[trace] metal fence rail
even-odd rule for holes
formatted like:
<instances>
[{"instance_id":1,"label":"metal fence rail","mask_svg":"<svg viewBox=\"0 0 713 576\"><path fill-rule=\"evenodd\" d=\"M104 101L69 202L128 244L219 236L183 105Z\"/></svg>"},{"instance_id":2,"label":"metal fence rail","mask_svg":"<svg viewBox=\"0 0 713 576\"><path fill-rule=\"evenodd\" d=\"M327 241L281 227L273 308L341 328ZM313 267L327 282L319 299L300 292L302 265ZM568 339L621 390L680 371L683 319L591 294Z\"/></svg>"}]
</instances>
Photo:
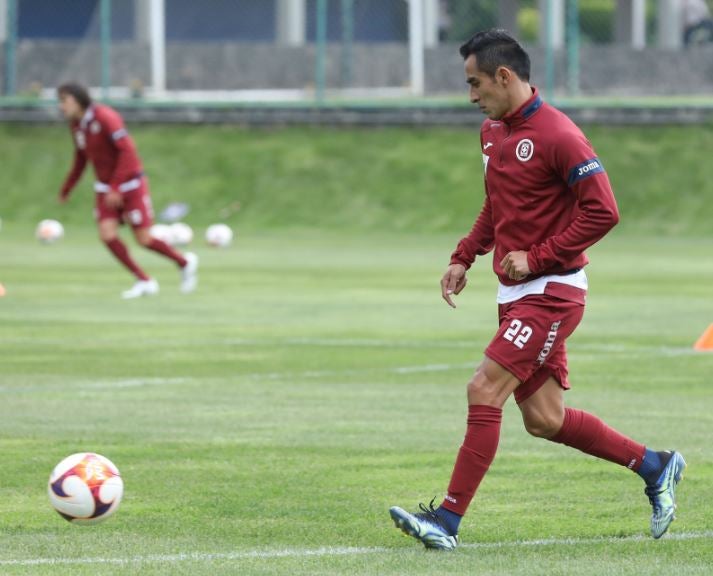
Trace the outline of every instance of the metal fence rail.
<instances>
[{"instance_id":1,"label":"metal fence rail","mask_svg":"<svg viewBox=\"0 0 713 576\"><path fill-rule=\"evenodd\" d=\"M533 56L533 79L551 100L576 102L579 98L622 98L652 96L713 94L713 21L708 0L201 0L0 0L0 101L51 99L56 84L71 79L90 85L102 96L117 99L183 102L209 101L306 102L370 101L396 98L407 99L463 94L462 65L457 46L478 29L494 26L506 27L519 37Z\"/></svg>"}]
</instances>

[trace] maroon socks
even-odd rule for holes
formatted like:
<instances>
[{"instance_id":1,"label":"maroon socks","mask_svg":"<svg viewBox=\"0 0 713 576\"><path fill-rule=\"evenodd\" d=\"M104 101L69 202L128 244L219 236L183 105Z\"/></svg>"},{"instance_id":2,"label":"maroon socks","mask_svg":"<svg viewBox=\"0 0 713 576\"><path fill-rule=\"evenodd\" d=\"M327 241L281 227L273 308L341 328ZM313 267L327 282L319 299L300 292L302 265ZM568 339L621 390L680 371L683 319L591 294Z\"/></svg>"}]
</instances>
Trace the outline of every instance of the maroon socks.
<instances>
[{"instance_id":1,"label":"maroon socks","mask_svg":"<svg viewBox=\"0 0 713 576\"><path fill-rule=\"evenodd\" d=\"M124 243L118 238L114 238L113 240L105 242L105 244L108 248L119 261L140 280L145 281L151 279L146 274L135 262L131 257Z\"/></svg>"},{"instance_id":2,"label":"maroon socks","mask_svg":"<svg viewBox=\"0 0 713 576\"><path fill-rule=\"evenodd\" d=\"M182 268L186 265L186 259L178 252L166 243L163 241L152 237L150 243L145 247L160 254L174 261Z\"/></svg>"},{"instance_id":3,"label":"maroon socks","mask_svg":"<svg viewBox=\"0 0 713 576\"><path fill-rule=\"evenodd\" d=\"M563 424L559 432L549 440L554 442L561 443L602 459L619 464L635 471L640 467L646 448L642 445L612 429L596 416L580 410L565 407L565 415Z\"/></svg>"},{"instance_id":4,"label":"maroon socks","mask_svg":"<svg viewBox=\"0 0 713 576\"><path fill-rule=\"evenodd\" d=\"M485 405L470 405L469 410L466 435L457 457L446 497L441 506L446 509L459 515L464 515L482 479L485 475L497 451L502 417L502 409Z\"/></svg>"}]
</instances>

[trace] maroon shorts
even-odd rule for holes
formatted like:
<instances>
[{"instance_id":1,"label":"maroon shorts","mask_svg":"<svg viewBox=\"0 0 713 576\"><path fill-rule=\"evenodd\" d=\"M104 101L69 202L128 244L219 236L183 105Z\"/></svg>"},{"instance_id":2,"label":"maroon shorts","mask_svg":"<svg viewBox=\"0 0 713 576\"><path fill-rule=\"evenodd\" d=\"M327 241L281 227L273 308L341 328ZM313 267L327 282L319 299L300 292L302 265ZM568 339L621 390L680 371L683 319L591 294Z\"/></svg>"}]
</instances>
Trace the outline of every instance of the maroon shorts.
<instances>
[{"instance_id":1,"label":"maroon shorts","mask_svg":"<svg viewBox=\"0 0 713 576\"><path fill-rule=\"evenodd\" d=\"M95 217L98 222L108 219L113 219L136 228L143 228L150 227L153 223L153 210L147 184L145 178L141 178L141 185L137 189L122 193L123 203L121 207L115 208L107 206L105 202L107 193L95 193Z\"/></svg>"},{"instance_id":2,"label":"maroon shorts","mask_svg":"<svg viewBox=\"0 0 713 576\"><path fill-rule=\"evenodd\" d=\"M485 351L486 356L501 365L518 378L522 382L514 393L517 404L527 399L539 389L550 376L554 377L564 389L569 389L566 350L565 341L581 321L584 311L584 304L547 295L530 295L514 302L499 305L498 309L500 326L496 334Z\"/></svg>"}]
</instances>

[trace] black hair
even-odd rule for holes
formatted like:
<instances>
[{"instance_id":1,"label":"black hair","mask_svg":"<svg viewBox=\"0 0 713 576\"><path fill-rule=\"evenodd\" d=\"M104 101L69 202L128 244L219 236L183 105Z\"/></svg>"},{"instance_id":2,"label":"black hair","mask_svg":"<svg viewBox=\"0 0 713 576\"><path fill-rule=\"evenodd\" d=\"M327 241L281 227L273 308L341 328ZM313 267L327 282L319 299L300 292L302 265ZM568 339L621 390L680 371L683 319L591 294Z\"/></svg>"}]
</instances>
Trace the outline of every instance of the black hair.
<instances>
[{"instance_id":1,"label":"black hair","mask_svg":"<svg viewBox=\"0 0 713 576\"><path fill-rule=\"evenodd\" d=\"M59 96L64 94L72 96L85 111L92 104L92 100L87 88L80 84L75 82L68 82L61 85L56 89Z\"/></svg>"},{"instance_id":2,"label":"black hair","mask_svg":"<svg viewBox=\"0 0 713 576\"><path fill-rule=\"evenodd\" d=\"M476 56L478 69L492 77L494 77L498 67L503 66L509 68L522 80L529 81L530 75L530 57L517 40L510 35L505 29L488 29L477 33L460 47L459 52L465 61L471 54Z\"/></svg>"}]
</instances>

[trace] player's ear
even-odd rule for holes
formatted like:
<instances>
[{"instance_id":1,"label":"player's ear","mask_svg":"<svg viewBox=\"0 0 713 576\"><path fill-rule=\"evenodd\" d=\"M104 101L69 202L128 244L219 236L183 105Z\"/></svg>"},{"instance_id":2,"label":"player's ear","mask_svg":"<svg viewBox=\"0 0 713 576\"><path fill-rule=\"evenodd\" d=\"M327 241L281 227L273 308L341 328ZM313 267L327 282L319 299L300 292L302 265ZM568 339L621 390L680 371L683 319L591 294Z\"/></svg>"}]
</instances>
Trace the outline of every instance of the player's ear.
<instances>
[{"instance_id":1,"label":"player's ear","mask_svg":"<svg viewBox=\"0 0 713 576\"><path fill-rule=\"evenodd\" d=\"M501 66L496 69L495 76L495 81L503 86L507 86L511 82L513 78L513 72L508 68L504 66Z\"/></svg>"}]
</instances>

